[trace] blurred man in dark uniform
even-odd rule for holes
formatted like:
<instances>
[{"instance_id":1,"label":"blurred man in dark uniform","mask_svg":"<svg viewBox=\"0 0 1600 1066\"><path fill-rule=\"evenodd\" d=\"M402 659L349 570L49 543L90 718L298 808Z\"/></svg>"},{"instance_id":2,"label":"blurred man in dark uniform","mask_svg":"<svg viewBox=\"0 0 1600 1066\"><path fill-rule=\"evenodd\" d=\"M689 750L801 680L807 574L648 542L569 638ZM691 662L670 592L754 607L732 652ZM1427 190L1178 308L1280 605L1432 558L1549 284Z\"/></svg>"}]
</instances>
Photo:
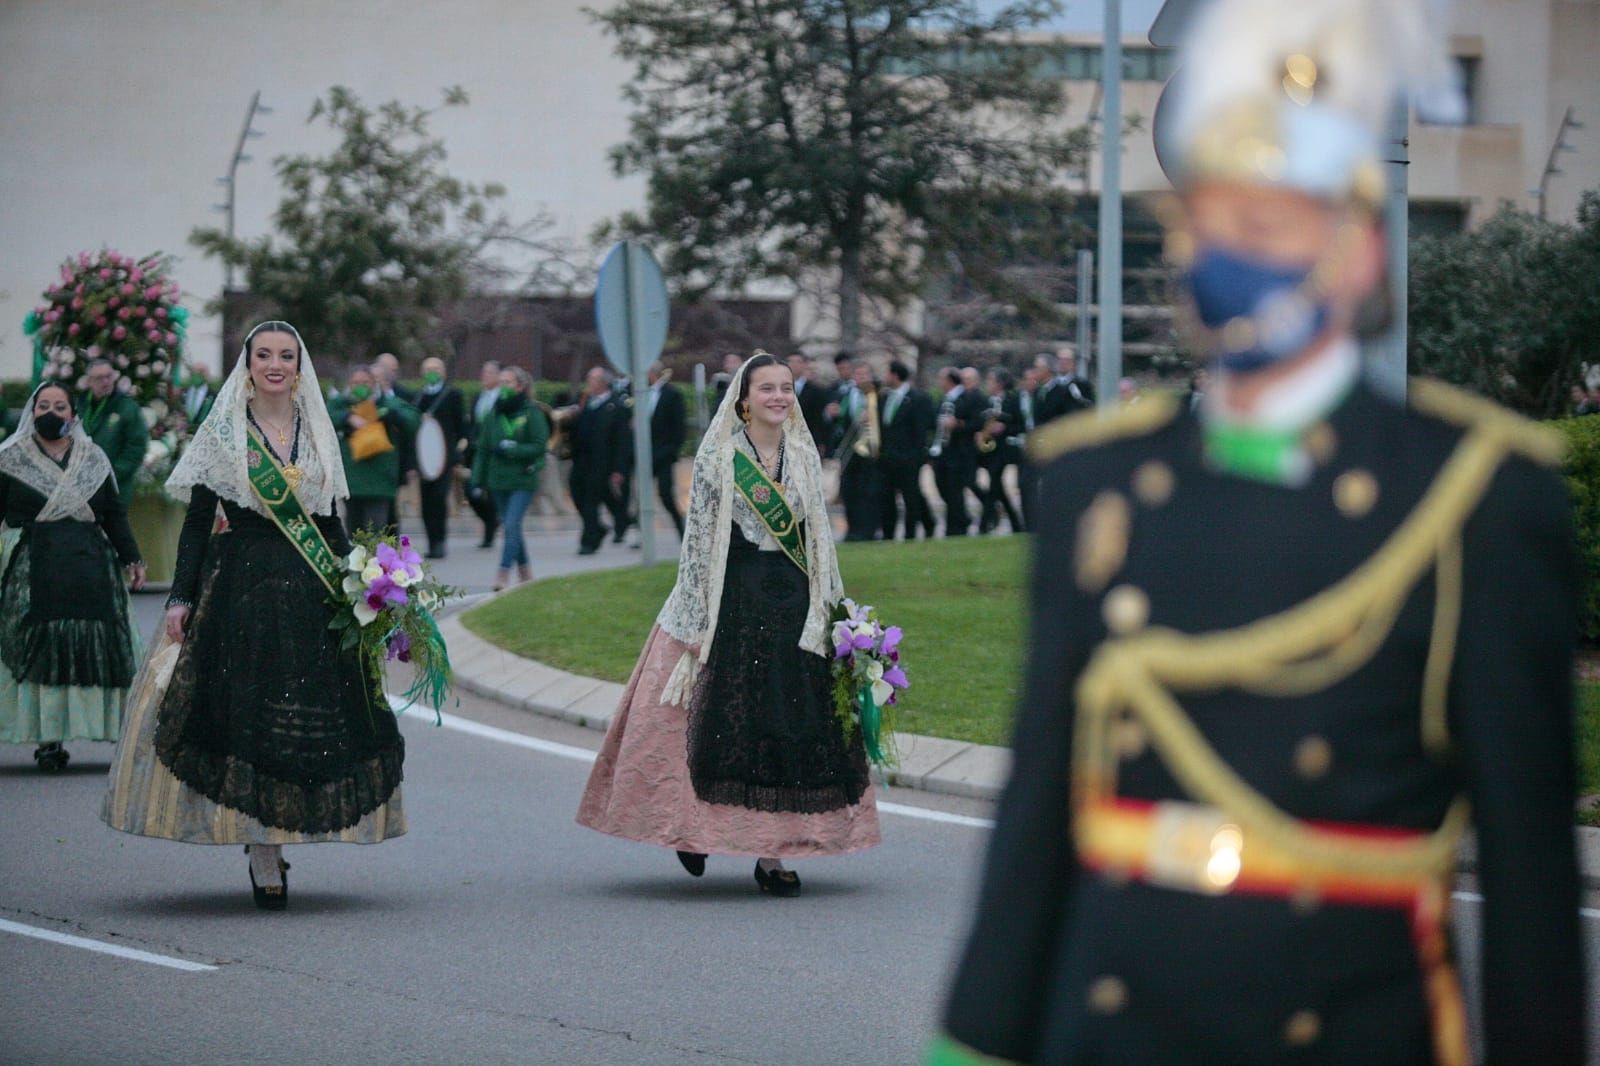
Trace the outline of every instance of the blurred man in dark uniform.
<instances>
[{"instance_id":1,"label":"blurred man in dark uniform","mask_svg":"<svg viewBox=\"0 0 1600 1066\"><path fill-rule=\"evenodd\" d=\"M896 359L889 364L880 404L882 431L881 462L881 514L884 540L893 540L901 511L900 502L904 504L905 538L913 541L920 526L930 537L934 522L919 483L920 472L927 459L927 453L934 429L935 413L931 399L912 384L910 368Z\"/></svg>"},{"instance_id":2,"label":"blurred man in dark uniform","mask_svg":"<svg viewBox=\"0 0 1600 1066\"><path fill-rule=\"evenodd\" d=\"M821 456L826 457L828 453L829 422L826 409L831 400L830 389L814 379L811 359L803 354L794 354L786 362L794 376L796 399L803 417Z\"/></svg>"},{"instance_id":3,"label":"blurred man in dark uniform","mask_svg":"<svg viewBox=\"0 0 1600 1066\"><path fill-rule=\"evenodd\" d=\"M110 460L124 507L131 504L135 492L137 475L143 463L149 440L149 429L136 398L120 389L118 371L107 358L95 358L88 363L86 373L88 392L79 402L78 409L83 428Z\"/></svg>"},{"instance_id":4,"label":"blurred man in dark uniform","mask_svg":"<svg viewBox=\"0 0 1600 1066\"><path fill-rule=\"evenodd\" d=\"M480 376L481 388L471 408L470 418L464 434L465 446L462 456L462 465L470 470L473 465L475 446L482 423L493 415L496 403L500 396L498 382L501 366L496 360L486 360L481 367ZM468 502L484 526L479 548L486 549L492 546L499 522L492 495L485 487L467 489Z\"/></svg>"},{"instance_id":5,"label":"blurred man in dark uniform","mask_svg":"<svg viewBox=\"0 0 1600 1066\"><path fill-rule=\"evenodd\" d=\"M838 444L835 450L840 463L840 495L846 511L847 529L845 540L853 542L877 539L882 523L881 451L882 409L880 393L871 368L865 361L851 363L851 387L841 393L838 405L836 439Z\"/></svg>"},{"instance_id":6,"label":"blurred man in dark uniform","mask_svg":"<svg viewBox=\"0 0 1600 1066\"><path fill-rule=\"evenodd\" d=\"M1573 681L1578 569L1556 435L1476 398L1430 382L1412 383L1409 405L1388 400L1363 382L1355 326L1384 282L1382 137L1401 78L1447 71L1444 52L1425 36L1421 0L1216 0L1196 18L1173 135L1180 161L1168 252L1183 271L1199 344L1216 360L1200 410L1155 393L1113 414L1065 419L1035 435L1042 480L1033 582L1031 663L976 921L949 999L932 1063L1467 1063L1471 1053L1448 925L1458 843L1469 825L1477 835L1487 1062L1570 1066L1583 1061L1584 993L1573 826Z\"/></svg>"},{"instance_id":7,"label":"blurred man in dark uniform","mask_svg":"<svg viewBox=\"0 0 1600 1066\"><path fill-rule=\"evenodd\" d=\"M460 459L459 444L467 428L464 399L460 391L445 380L445 365L442 359L430 356L421 363L424 384L412 402L418 409L421 421L416 440L424 433L434 433L427 425L429 419L436 423L445 445L445 464L441 472L431 479L418 467L420 482L420 507L428 545L427 558L442 559L446 556L450 494L455 484L455 472Z\"/></svg>"},{"instance_id":8,"label":"blurred man in dark uniform","mask_svg":"<svg viewBox=\"0 0 1600 1066\"><path fill-rule=\"evenodd\" d=\"M989 408L985 415L985 424L979 435L979 465L987 474L987 485L982 494L979 532L986 534L997 528L1003 511L1014 533L1024 531L1024 524L1005 487L1006 469L1020 465L1023 428L1023 416L1020 396L1011 388L1013 380L1009 371L1002 366L990 370L985 378L985 390L989 398Z\"/></svg>"},{"instance_id":9,"label":"blurred man in dark uniform","mask_svg":"<svg viewBox=\"0 0 1600 1066\"><path fill-rule=\"evenodd\" d=\"M613 393L611 373L603 367L594 367L586 374L584 399L573 429L570 490L582 521L579 555L595 554L604 539L606 530L599 513L603 506L611 510L615 529L625 531L627 521L617 519L618 502L625 514L627 481L633 460L631 412Z\"/></svg>"},{"instance_id":10,"label":"blurred man in dark uniform","mask_svg":"<svg viewBox=\"0 0 1600 1066\"><path fill-rule=\"evenodd\" d=\"M1040 388L1037 421L1041 424L1094 407L1096 401L1094 389L1088 380L1079 374L1077 354L1073 346L1067 345L1058 349L1055 358L1055 373Z\"/></svg>"},{"instance_id":11,"label":"blurred man in dark uniform","mask_svg":"<svg viewBox=\"0 0 1600 1066\"><path fill-rule=\"evenodd\" d=\"M648 390L646 394L650 421L653 473L659 498L672 520L681 541L686 526L677 502L674 472L686 438L686 404L681 392L670 384L670 372L658 361L647 370Z\"/></svg>"},{"instance_id":12,"label":"blurred man in dark uniform","mask_svg":"<svg viewBox=\"0 0 1600 1066\"><path fill-rule=\"evenodd\" d=\"M945 536L966 536L971 520L966 501L966 491L974 486L977 467L976 435L983 424L988 401L974 388L968 388L963 382L962 371L950 366L939 373L945 390L938 415L935 451L933 457L936 485L946 508Z\"/></svg>"}]
</instances>

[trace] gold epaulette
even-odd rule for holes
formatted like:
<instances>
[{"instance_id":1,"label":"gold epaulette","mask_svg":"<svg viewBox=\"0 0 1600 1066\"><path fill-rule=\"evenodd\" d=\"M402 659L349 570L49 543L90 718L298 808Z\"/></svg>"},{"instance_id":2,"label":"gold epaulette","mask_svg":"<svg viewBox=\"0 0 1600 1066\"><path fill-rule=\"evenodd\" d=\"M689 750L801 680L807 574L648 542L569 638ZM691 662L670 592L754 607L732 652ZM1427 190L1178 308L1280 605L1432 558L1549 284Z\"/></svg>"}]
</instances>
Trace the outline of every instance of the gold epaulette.
<instances>
[{"instance_id":1,"label":"gold epaulette","mask_svg":"<svg viewBox=\"0 0 1600 1066\"><path fill-rule=\"evenodd\" d=\"M1153 392L1141 398L1137 403L1111 411L1091 410L1070 415L1052 422L1032 434L1027 445L1030 460L1036 463L1049 462L1067 452L1151 433L1171 422L1180 409L1178 398L1170 393Z\"/></svg>"},{"instance_id":2,"label":"gold epaulette","mask_svg":"<svg viewBox=\"0 0 1600 1066\"><path fill-rule=\"evenodd\" d=\"M1413 377L1409 384L1408 397L1411 407L1418 412L1469 430L1479 429L1491 431L1505 442L1509 448L1543 465L1559 466L1566 457L1567 440L1559 431L1540 425L1485 398L1433 379Z\"/></svg>"}]
</instances>

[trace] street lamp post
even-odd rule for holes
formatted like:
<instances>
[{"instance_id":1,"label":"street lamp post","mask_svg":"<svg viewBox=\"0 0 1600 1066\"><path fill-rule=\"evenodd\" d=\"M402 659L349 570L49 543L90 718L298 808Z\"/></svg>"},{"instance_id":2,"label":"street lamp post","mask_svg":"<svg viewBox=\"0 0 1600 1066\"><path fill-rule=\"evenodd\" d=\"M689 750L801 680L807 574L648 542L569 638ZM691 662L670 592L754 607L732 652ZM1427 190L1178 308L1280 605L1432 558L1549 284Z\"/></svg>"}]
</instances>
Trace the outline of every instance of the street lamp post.
<instances>
[{"instance_id":1,"label":"street lamp post","mask_svg":"<svg viewBox=\"0 0 1600 1066\"><path fill-rule=\"evenodd\" d=\"M1117 403L1118 382L1122 374L1122 264L1121 95L1122 65L1120 0L1105 0L1102 72L1103 91L1101 121L1102 175L1099 212L1099 323L1096 355L1098 402L1102 408Z\"/></svg>"},{"instance_id":2,"label":"street lamp post","mask_svg":"<svg viewBox=\"0 0 1600 1066\"><path fill-rule=\"evenodd\" d=\"M216 205L216 209L226 213L225 231L230 244L235 235L236 175L240 163L250 161L251 157L244 151L247 141L264 135L252 126L255 116L270 114L273 109L260 103L260 90L253 94L225 177L216 180L227 189L225 204ZM224 295L233 288L234 272L232 261L225 261Z\"/></svg>"}]
</instances>

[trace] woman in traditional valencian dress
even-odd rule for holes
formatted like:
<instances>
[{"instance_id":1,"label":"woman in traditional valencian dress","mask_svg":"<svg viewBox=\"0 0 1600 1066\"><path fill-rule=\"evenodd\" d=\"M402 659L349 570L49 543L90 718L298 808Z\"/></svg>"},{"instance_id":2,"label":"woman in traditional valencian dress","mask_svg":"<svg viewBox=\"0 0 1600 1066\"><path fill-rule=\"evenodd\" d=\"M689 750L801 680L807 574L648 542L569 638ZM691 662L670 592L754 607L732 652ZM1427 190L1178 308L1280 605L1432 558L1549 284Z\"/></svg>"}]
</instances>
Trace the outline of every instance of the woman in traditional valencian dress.
<instances>
[{"instance_id":1,"label":"woman in traditional valencian dress","mask_svg":"<svg viewBox=\"0 0 1600 1066\"><path fill-rule=\"evenodd\" d=\"M400 789L404 745L380 685L373 684L356 651L341 651L339 634L329 630L331 589L337 587L349 545L334 504L348 495L339 448L308 353L292 325L269 321L252 330L234 370L167 483L168 491L189 501L163 635L135 680L126 728L114 762L102 817L121 831L193 843L247 845L256 904L277 911L288 903L282 844L324 842L375 843L405 832ZM219 503L227 526L216 532Z\"/></svg>"},{"instance_id":2,"label":"woman in traditional valencian dress","mask_svg":"<svg viewBox=\"0 0 1600 1066\"><path fill-rule=\"evenodd\" d=\"M611 835L672 848L691 875L702 875L708 853L758 857L754 876L763 893L798 896L800 880L782 859L853 852L879 843L879 826L859 728L847 738L832 705L830 610L843 596L816 448L796 405L791 372L772 356L760 352L737 372L697 454L677 582L650 634L592 772L578 815L579 823Z\"/></svg>"},{"instance_id":3,"label":"woman in traditional valencian dress","mask_svg":"<svg viewBox=\"0 0 1600 1066\"><path fill-rule=\"evenodd\" d=\"M42 770L60 771L70 758L61 743L68 740L115 741L120 735L124 702L137 663L138 643L122 574L124 568L135 590L143 586L144 570L108 458L89 438L78 421L72 395L59 384L44 384L34 391L17 432L0 445L0 743L38 743L34 758Z\"/></svg>"}]
</instances>

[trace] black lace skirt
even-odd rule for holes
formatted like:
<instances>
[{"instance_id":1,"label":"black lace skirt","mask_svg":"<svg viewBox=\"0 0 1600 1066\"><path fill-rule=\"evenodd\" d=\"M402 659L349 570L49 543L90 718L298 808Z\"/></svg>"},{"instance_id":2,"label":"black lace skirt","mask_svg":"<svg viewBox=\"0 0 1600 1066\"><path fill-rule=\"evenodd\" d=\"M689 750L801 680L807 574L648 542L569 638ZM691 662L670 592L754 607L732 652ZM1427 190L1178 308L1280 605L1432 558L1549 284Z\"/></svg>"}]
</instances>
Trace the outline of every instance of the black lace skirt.
<instances>
[{"instance_id":1,"label":"black lace skirt","mask_svg":"<svg viewBox=\"0 0 1600 1066\"><path fill-rule=\"evenodd\" d=\"M265 518L246 512L239 515L230 532L211 538L196 607L157 720L154 745L159 759L180 780L213 801L241 811L268 826L304 833L330 832L350 827L389 798L402 779L403 741L381 688L372 683L355 652L340 652L337 635L327 629L332 613L325 587L285 537Z\"/></svg>"},{"instance_id":2,"label":"black lace skirt","mask_svg":"<svg viewBox=\"0 0 1600 1066\"><path fill-rule=\"evenodd\" d=\"M857 804L869 785L864 751L858 734L847 744L832 707L831 662L798 646L810 604L807 576L782 553L758 550L734 528L715 638L689 703L688 760L694 791L702 801L768 811L819 813Z\"/></svg>"},{"instance_id":3,"label":"black lace skirt","mask_svg":"<svg viewBox=\"0 0 1600 1066\"><path fill-rule=\"evenodd\" d=\"M135 673L133 636L129 623L128 597L119 565L108 541L93 524L63 521L35 524L23 533L10 554L0 585L0 660L17 680L51 686L128 687Z\"/></svg>"}]
</instances>

